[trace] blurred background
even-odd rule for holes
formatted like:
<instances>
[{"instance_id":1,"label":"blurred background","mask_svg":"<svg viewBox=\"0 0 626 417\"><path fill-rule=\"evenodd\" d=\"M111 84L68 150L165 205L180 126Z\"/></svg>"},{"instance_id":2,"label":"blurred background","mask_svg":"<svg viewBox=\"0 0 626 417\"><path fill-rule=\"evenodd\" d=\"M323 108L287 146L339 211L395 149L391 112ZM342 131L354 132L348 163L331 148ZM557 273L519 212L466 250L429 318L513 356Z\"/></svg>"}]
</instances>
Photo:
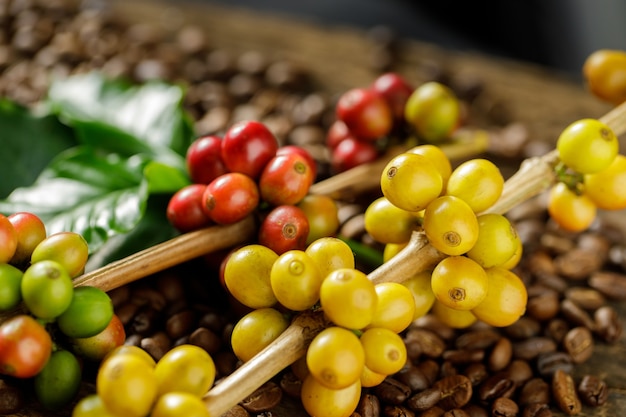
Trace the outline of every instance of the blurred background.
<instances>
[{"instance_id":1,"label":"blurred background","mask_svg":"<svg viewBox=\"0 0 626 417\"><path fill-rule=\"evenodd\" d=\"M198 2L209 2L284 15L291 15L320 24L351 25L367 29L377 25L388 25L399 35L439 45L448 48L477 51L530 62L550 67L576 79L581 79L580 71L585 58L593 51L604 48L617 49L626 49L626 0L488 0L474 1L440 0L435 1L411 0L191 0Z\"/></svg>"}]
</instances>

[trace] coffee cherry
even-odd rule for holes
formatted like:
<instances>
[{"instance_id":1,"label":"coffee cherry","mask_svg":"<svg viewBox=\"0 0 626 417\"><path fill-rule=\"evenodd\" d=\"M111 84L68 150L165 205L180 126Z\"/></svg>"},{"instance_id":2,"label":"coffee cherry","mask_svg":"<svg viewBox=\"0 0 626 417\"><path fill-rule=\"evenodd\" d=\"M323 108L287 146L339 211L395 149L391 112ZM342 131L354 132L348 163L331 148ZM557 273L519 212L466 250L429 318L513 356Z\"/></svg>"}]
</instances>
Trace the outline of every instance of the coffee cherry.
<instances>
[{"instance_id":1,"label":"coffee cherry","mask_svg":"<svg viewBox=\"0 0 626 417\"><path fill-rule=\"evenodd\" d=\"M361 397L361 386L359 381L343 389L334 389L328 388L319 382L316 378L309 374L304 380L301 387L301 398L302 404L306 412L312 416L339 417L350 417L356 409Z\"/></svg>"},{"instance_id":2,"label":"coffee cherry","mask_svg":"<svg viewBox=\"0 0 626 417\"><path fill-rule=\"evenodd\" d=\"M170 199L166 211L166 215L169 222L178 230L183 233L209 226L213 222L203 208L203 197L207 186L203 184L190 184L177 191Z\"/></svg>"},{"instance_id":3,"label":"coffee cherry","mask_svg":"<svg viewBox=\"0 0 626 417\"><path fill-rule=\"evenodd\" d=\"M276 154L279 144L273 133L269 130L265 124L255 121L241 121L236 123L228 129L223 138L221 144L221 157L229 171L234 172L238 172L247 175L253 179L257 179L265 166Z\"/></svg>"},{"instance_id":4,"label":"coffee cherry","mask_svg":"<svg viewBox=\"0 0 626 417\"><path fill-rule=\"evenodd\" d=\"M42 220L35 214L27 212L19 212L8 215L8 219L12 224L17 235L17 246L13 258L9 261L15 265L23 265L30 261L32 253L37 245L46 238L47 235L45 226Z\"/></svg>"},{"instance_id":5,"label":"coffee cherry","mask_svg":"<svg viewBox=\"0 0 626 417\"><path fill-rule=\"evenodd\" d=\"M327 236L318 239L308 245L305 251L308 256L313 259L318 267L323 278L335 270L343 268L355 268L355 259L353 251L348 244L339 238Z\"/></svg>"},{"instance_id":6,"label":"coffee cherry","mask_svg":"<svg viewBox=\"0 0 626 417\"><path fill-rule=\"evenodd\" d=\"M349 136L340 142L336 147L332 149L331 160L331 164L332 170L336 173L340 173L360 165L376 160L379 156L379 152L376 146L372 143L357 139L355 137Z\"/></svg>"},{"instance_id":7,"label":"coffee cherry","mask_svg":"<svg viewBox=\"0 0 626 417\"><path fill-rule=\"evenodd\" d=\"M413 213L402 209L391 203L385 196L376 199L367 207L364 216L364 226L367 233L378 242L386 244L391 243L399 244L409 242L412 233L419 225L419 217Z\"/></svg>"},{"instance_id":8,"label":"coffee cherry","mask_svg":"<svg viewBox=\"0 0 626 417\"><path fill-rule=\"evenodd\" d=\"M264 218L259 227L258 238L259 243L271 249L279 255L289 250L295 249L302 250L306 249L306 241L310 230L307 217L303 210L296 206L290 205L281 205L272 209Z\"/></svg>"},{"instance_id":9,"label":"coffee cherry","mask_svg":"<svg viewBox=\"0 0 626 417\"><path fill-rule=\"evenodd\" d=\"M270 277L272 267L278 256L273 250L266 246L258 244L251 244L238 249L230 254L225 264L223 273L225 285L229 292L240 302L244 305L251 308L256 308L271 307L276 304L277 300L271 288Z\"/></svg>"},{"instance_id":10,"label":"coffee cherry","mask_svg":"<svg viewBox=\"0 0 626 417\"><path fill-rule=\"evenodd\" d=\"M314 180L314 174L309 162L301 155L296 153L287 153L289 154L278 155L271 159L266 165L261 174L258 182L261 199L273 206L286 205L295 205L301 201L308 193L308 191Z\"/></svg>"},{"instance_id":11,"label":"coffee cherry","mask_svg":"<svg viewBox=\"0 0 626 417\"><path fill-rule=\"evenodd\" d=\"M626 157L622 155L617 155L609 167L595 174L588 174L584 176L584 194L588 196L598 208L606 210L620 210L626 208L626 187L623 186L626 184Z\"/></svg>"},{"instance_id":12,"label":"coffee cherry","mask_svg":"<svg viewBox=\"0 0 626 417\"><path fill-rule=\"evenodd\" d=\"M191 144L187 150L186 157L186 166L192 182L199 184L208 184L217 177L228 172L228 169L222 159L221 154L221 138L213 135L207 135L195 139Z\"/></svg>"},{"instance_id":13,"label":"coffee cherry","mask_svg":"<svg viewBox=\"0 0 626 417\"><path fill-rule=\"evenodd\" d=\"M334 199L328 196L319 194L307 194L297 205L306 215L309 225L309 232L306 243L309 245L318 239L335 235L339 228L340 224L338 216L338 209L337 204Z\"/></svg>"},{"instance_id":14,"label":"coffee cherry","mask_svg":"<svg viewBox=\"0 0 626 417\"><path fill-rule=\"evenodd\" d=\"M374 327L364 331L360 338L361 343L365 354L365 365L372 371L377 373L391 375L399 371L406 364L407 356L406 346L402 338L395 332L386 328Z\"/></svg>"},{"instance_id":15,"label":"coffee cherry","mask_svg":"<svg viewBox=\"0 0 626 417\"><path fill-rule=\"evenodd\" d=\"M590 54L585 61L582 70L586 83L588 89L597 97L612 104L617 105L626 100L626 52L621 50L604 49L600 49Z\"/></svg>"},{"instance_id":16,"label":"coffee cherry","mask_svg":"<svg viewBox=\"0 0 626 417\"><path fill-rule=\"evenodd\" d=\"M343 93L339 98L336 104L336 114L337 118L345 123L351 133L358 139L373 141L385 136L390 132L393 126L393 115L389 105L382 96L372 90L364 88L353 88Z\"/></svg>"},{"instance_id":17,"label":"coffee cherry","mask_svg":"<svg viewBox=\"0 0 626 417\"><path fill-rule=\"evenodd\" d=\"M317 174L317 162L314 158L309 151L300 146L292 145L285 145L287 146L282 146L276 151L276 156L290 154L295 153L303 157L307 161L312 173L313 182L315 181Z\"/></svg>"},{"instance_id":18,"label":"coffee cherry","mask_svg":"<svg viewBox=\"0 0 626 417\"><path fill-rule=\"evenodd\" d=\"M46 320L50 319L54 319L61 315L69 306L72 300L74 290L71 278L65 268L57 262L52 260L42 260L32 264L25 272L21 281L21 291L23 300L26 306L31 313L38 318Z\"/></svg>"},{"instance_id":19,"label":"coffee cherry","mask_svg":"<svg viewBox=\"0 0 626 417\"><path fill-rule=\"evenodd\" d=\"M437 143L451 136L460 123L460 107L459 100L449 88L437 82L427 82L416 88L408 99L405 106L404 113L405 121L415 130L419 137L430 143Z\"/></svg>"},{"instance_id":20,"label":"coffee cherry","mask_svg":"<svg viewBox=\"0 0 626 417\"><path fill-rule=\"evenodd\" d=\"M431 280L431 284L433 292L438 301L450 308L461 310L471 310L484 300L487 293L488 279L484 269L477 263L468 257L462 256L448 256L438 263L432 272Z\"/></svg>"},{"instance_id":21,"label":"coffee cherry","mask_svg":"<svg viewBox=\"0 0 626 417\"><path fill-rule=\"evenodd\" d=\"M270 279L271 287L274 294L280 304L289 309L295 311L302 311L312 307L319 301L320 287L324 277L316 263L307 253L301 250L290 250L280 255L273 265L271 270Z\"/></svg>"},{"instance_id":22,"label":"coffee cherry","mask_svg":"<svg viewBox=\"0 0 626 417\"><path fill-rule=\"evenodd\" d=\"M597 215L597 208L591 199L585 194L578 194L574 191L570 190L566 184L559 182L550 188L548 196L547 210L551 218L561 227L566 230L574 232L579 232L585 230L591 226Z\"/></svg>"},{"instance_id":23,"label":"coffee cherry","mask_svg":"<svg viewBox=\"0 0 626 417\"><path fill-rule=\"evenodd\" d=\"M87 242L82 235L74 232L65 231L55 233L47 237L36 246L31 255L31 263L34 264L46 260L51 260L59 263L72 279L83 273L89 254L89 247Z\"/></svg>"},{"instance_id":24,"label":"coffee cherry","mask_svg":"<svg viewBox=\"0 0 626 417\"><path fill-rule=\"evenodd\" d=\"M343 389L359 381L363 371L365 356L362 345L358 337L351 331L341 327L331 326L321 331L311 342L307 350L306 357L307 366L312 376L321 384L330 389Z\"/></svg>"},{"instance_id":25,"label":"coffee cherry","mask_svg":"<svg viewBox=\"0 0 626 417\"><path fill-rule=\"evenodd\" d=\"M618 139L612 130L605 124L595 119L581 119L571 124L564 129L559 136L556 146L560 160L568 167L582 174L591 174L599 172L607 168L613 161L619 151L619 143Z\"/></svg>"},{"instance_id":26,"label":"coffee cherry","mask_svg":"<svg viewBox=\"0 0 626 417\"><path fill-rule=\"evenodd\" d=\"M231 224L242 220L256 210L259 204L260 199L260 195L257 184L252 178L247 175L237 172L230 172L220 176L207 185L202 197L203 204L202 207L207 216L214 222L220 224Z\"/></svg>"},{"instance_id":27,"label":"coffee cherry","mask_svg":"<svg viewBox=\"0 0 626 417\"><path fill-rule=\"evenodd\" d=\"M408 287L399 283L391 282L382 282L375 285L375 289L377 296L377 304L375 312L371 322L366 328L377 327L381 327L386 328L398 333L406 329L414 319L415 311L415 302L412 294Z\"/></svg>"},{"instance_id":28,"label":"coffee cherry","mask_svg":"<svg viewBox=\"0 0 626 417\"><path fill-rule=\"evenodd\" d=\"M385 99L389 106L396 122L404 121L404 109L408 99L414 90L413 86L402 76L393 72L389 72L378 76L371 85L371 89L379 94Z\"/></svg>"},{"instance_id":29,"label":"coffee cherry","mask_svg":"<svg viewBox=\"0 0 626 417\"><path fill-rule=\"evenodd\" d=\"M493 213L488 213L477 216L479 230L478 239L473 247L467 252L467 256L476 262L484 268L503 265L513 256L520 246L520 239L514 227L511 223L504 215Z\"/></svg>"},{"instance_id":30,"label":"coffee cherry","mask_svg":"<svg viewBox=\"0 0 626 417\"><path fill-rule=\"evenodd\" d=\"M455 168L452 172L448 180L446 187L446 195L454 196L462 199L471 207L474 212L478 213L485 210L493 205L501 196L504 184L504 179L498 167L492 162L486 159L476 158L464 162Z\"/></svg>"},{"instance_id":31,"label":"coffee cherry","mask_svg":"<svg viewBox=\"0 0 626 417\"><path fill-rule=\"evenodd\" d=\"M351 329L362 329L370 324L375 314L377 297L374 284L368 278L366 274L356 269L343 268L331 272L323 281L320 290L320 304L331 321L337 325Z\"/></svg>"},{"instance_id":32,"label":"coffee cherry","mask_svg":"<svg viewBox=\"0 0 626 417\"><path fill-rule=\"evenodd\" d=\"M4 263L5 264L0 264L0 311L7 311L17 306L22 301L21 288L21 283L23 272L13 265Z\"/></svg>"},{"instance_id":33,"label":"coffee cherry","mask_svg":"<svg viewBox=\"0 0 626 417\"><path fill-rule=\"evenodd\" d=\"M517 321L525 313L528 296L526 288L522 280L514 273L506 269L499 267L485 269L488 279L488 285L487 294L483 301L470 311L474 316L487 324L497 327L507 326Z\"/></svg>"},{"instance_id":34,"label":"coffee cherry","mask_svg":"<svg viewBox=\"0 0 626 417\"><path fill-rule=\"evenodd\" d=\"M272 342L289 326L289 320L282 313L273 308L259 308L248 313L241 318L235 325L232 331L231 338L231 346L235 354L241 361L245 362L251 359Z\"/></svg>"},{"instance_id":35,"label":"coffee cherry","mask_svg":"<svg viewBox=\"0 0 626 417\"><path fill-rule=\"evenodd\" d=\"M443 253L451 256L464 254L472 248L477 241L479 232L478 223L476 215L472 209L465 201L460 198L452 196L441 196L436 199L427 206L424 213L423 222L423 228L431 244L437 249Z\"/></svg>"}]
</instances>

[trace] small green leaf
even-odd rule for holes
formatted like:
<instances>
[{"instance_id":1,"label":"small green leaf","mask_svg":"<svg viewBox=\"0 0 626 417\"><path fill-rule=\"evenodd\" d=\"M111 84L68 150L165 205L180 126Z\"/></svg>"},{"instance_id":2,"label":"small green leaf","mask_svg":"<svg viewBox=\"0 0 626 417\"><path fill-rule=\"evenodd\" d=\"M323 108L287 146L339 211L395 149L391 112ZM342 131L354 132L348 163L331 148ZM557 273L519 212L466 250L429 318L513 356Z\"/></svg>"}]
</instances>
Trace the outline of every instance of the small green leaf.
<instances>
[{"instance_id":1,"label":"small green leaf","mask_svg":"<svg viewBox=\"0 0 626 417\"><path fill-rule=\"evenodd\" d=\"M61 123L55 116L34 114L26 108L6 99L0 99L0 142L1 146L0 155L0 198L5 198L10 192L16 188L32 184L40 173L58 153L77 144L73 131Z\"/></svg>"},{"instance_id":2,"label":"small green leaf","mask_svg":"<svg viewBox=\"0 0 626 417\"><path fill-rule=\"evenodd\" d=\"M156 193L173 193L191 183L187 174L179 169L159 162L154 161L149 163L148 163L144 170L144 175L148 183L149 191L151 194Z\"/></svg>"}]
</instances>

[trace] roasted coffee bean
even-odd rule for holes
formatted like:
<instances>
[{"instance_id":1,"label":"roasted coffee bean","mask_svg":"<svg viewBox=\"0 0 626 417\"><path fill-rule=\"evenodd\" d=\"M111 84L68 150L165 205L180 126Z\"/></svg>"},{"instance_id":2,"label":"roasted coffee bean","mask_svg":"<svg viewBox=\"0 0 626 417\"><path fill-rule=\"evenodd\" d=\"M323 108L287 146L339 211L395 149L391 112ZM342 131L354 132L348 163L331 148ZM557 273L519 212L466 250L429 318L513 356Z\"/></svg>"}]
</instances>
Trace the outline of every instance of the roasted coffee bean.
<instances>
[{"instance_id":1,"label":"roasted coffee bean","mask_svg":"<svg viewBox=\"0 0 626 417\"><path fill-rule=\"evenodd\" d=\"M433 384L433 388L441 390L441 399L437 405L445 410L449 410L462 407L468 403L472 397L473 391L471 381L465 375L454 375L452 376L444 377Z\"/></svg>"},{"instance_id":2,"label":"roasted coffee bean","mask_svg":"<svg viewBox=\"0 0 626 417\"><path fill-rule=\"evenodd\" d=\"M469 378L473 386L475 387L482 383L489 375L489 372L486 365L483 363L472 363L465 368L463 374Z\"/></svg>"},{"instance_id":3,"label":"roasted coffee bean","mask_svg":"<svg viewBox=\"0 0 626 417\"><path fill-rule=\"evenodd\" d=\"M282 398L282 390L277 384L269 380L247 397L241 401L240 405L251 413L257 413L270 410L278 405Z\"/></svg>"},{"instance_id":4,"label":"roasted coffee bean","mask_svg":"<svg viewBox=\"0 0 626 417\"><path fill-rule=\"evenodd\" d=\"M437 358L441 356L446 348L446 344L444 340L435 333L426 329L414 328L410 328L406 333L404 338L407 349L407 353L411 359L415 360L416 359L423 355L430 358Z\"/></svg>"},{"instance_id":5,"label":"roasted coffee bean","mask_svg":"<svg viewBox=\"0 0 626 417\"><path fill-rule=\"evenodd\" d=\"M503 369L510 364L511 360L513 356L513 348L512 343L509 339L505 337L501 337L495 344L492 349L487 359L488 366L489 370L494 371L499 371Z\"/></svg>"},{"instance_id":6,"label":"roasted coffee bean","mask_svg":"<svg viewBox=\"0 0 626 417\"><path fill-rule=\"evenodd\" d=\"M381 401L388 404L396 405L400 405L408 398L411 393L410 388L405 384L391 377L387 377L384 381L373 389L374 393L378 396Z\"/></svg>"},{"instance_id":7,"label":"roasted coffee bean","mask_svg":"<svg viewBox=\"0 0 626 417\"><path fill-rule=\"evenodd\" d=\"M381 405L378 397L372 394L366 393L362 395L360 400L355 411L362 417L379 417L381 413Z\"/></svg>"},{"instance_id":8,"label":"roasted coffee bean","mask_svg":"<svg viewBox=\"0 0 626 417\"><path fill-rule=\"evenodd\" d=\"M440 372L440 377L447 377L457 375L459 372L455 364L450 361L446 360L445 360L441 363Z\"/></svg>"},{"instance_id":9,"label":"roasted coffee bean","mask_svg":"<svg viewBox=\"0 0 626 417\"><path fill-rule=\"evenodd\" d=\"M415 417L415 413L406 407L399 405L386 405L383 409L381 416L386 417Z\"/></svg>"},{"instance_id":10,"label":"roasted coffee bean","mask_svg":"<svg viewBox=\"0 0 626 417\"><path fill-rule=\"evenodd\" d=\"M130 332L138 334L143 336L147 336L156 330L160 323L161 318L159 312L149 305L141 306L135 315L134 315L129 324Z\"/></svg>"},{"instance_id":11,"label":"roasted coffee bean","mask_svg":"<svg viewBox=\"0 0 626 417\"><path fill-rule=\"evenodd\" d=\"M302 385L302 381L292 372L290 371L283 374L280 379L280 386L284 393L292 397L296 398L300 398L301 391Z\"/></svg>"},{"instance_id":12,"label":"roasted coffee bean","mask_svg":"<svg viewBox=\"0 0 626 417\"><path fill-rule=\"evenodd\" d=\"M548 404L544 403L533 403L524 407L522 413L522 417L552 417L552 412Z\"/></svg>"},{"instance_id":13,"label":"roasted coffee bean","mask_svg":"<svg viewBox=\"0 0 626 417\"><path fill-rule=\"evenodd\" d=\"M569 279L578 281L586 279L593 273L599 270L605 260L598 256L595 252L581 248L575 248L558 256L553 260L558 274Z\"/></svg>"},{"instance_id":14,"label":"roasted coffee bean","mask_svg":"<svg viewBox=\"0 0 626 417\"><path fill-rule=\"evenodd\" d=\"M122 304L114 310L116 314L120 320L125 326L129 325L141 307L137 305L130 302L127 302Z\"/></svg>"},{"instance_id":15,"label":"roasted coffee bean","mask_svg":"<svg viewBox=\"0 0 626 417\"><path fill-rule=\"evenodd\" d=\"M620 338L622 334L623 328L620 318L616 310L611 306L604 306L597 309L594 314L594 324L595 322L594 331L604 342L611 344L616 343Z\"/></svg>"},{"instance_id":16,"label":"roasted coffee bean","mask_svg":"<svg viewBox=\"0 0 626 417\"><path fill-rule=\"evenodd\" d=\"M565 297L570 300L583 309L593 311L605 305L606 301L605 297L598 291L592 288L580 287L570 287L565 292Z\"/></svg>"},{"instance_id":17,"label":"roasted coffee bean","mask_svg":"<svg viewBox=\"0 0 626 417\"><path fill-rule=\"evenodd\" d=\"M194 312L189 309L187 309L170 316L166 321L165 325L165 329L169 337L173 339L177 339L183 336L192 332L194 328L196 316Z\"/></svg>"},{"instance_id":18,"label":"roasted coffee bean","mask_svg":"<svg viewBox=\"0 0 626 417\"><path fill-rule=\"evenodd\" d=\"M571 356L572 360L575 364L579 364L588 360L591 356L593 354L594 346L593 336L590 330L585 327L579 326L571 329L565 336L563 340L563 349Z\"/></svg>"},{"instance_id":19,"label":"roasted coffee bean","mask_svg":"<svg viewBox=\"0 0 626 417\"><path fill-rule=\"evenodd\" d=\"M208 328L200 327L191 333L189 337L189 343L200 347L207 351L209 354L213 354L217 352L221 349L222 343L221 338Z\"/></svg>"},{"instance_id":20,"label":"roasted coffee bean","mask_svg":"<svg viewBox=\"0 0 626 417\"><path fill-rule=\"evenodd\" d=\"M554 318L547 323L544 328L544 335L551 338L558 344L560 344L570 328L570 326L567 321L561 318Z\"/></svg>"},{"instance_id":21,"label":"roasted coffee bean","mask_svg":"<svg viewBox=\"0 0 626 417\"><path fill-rule=\"evenodd\" d=\"M427 388L432 384L432 380L419 368L413 364L409 364L406 366L393 376L397 379L397 380L408 386L412 392L419 391L423 390Z\"/></svg>"},{"instance_id":22,"label":"roasted coffee bean","mask_svg":"<svg viewBox=\"0 0 626 417\"><path fill-rule=\"evenodd\" d=\"M589 286L597 290L609 299L616 300L626 300L626 274L608 271L597 271L591 275L587 281Z\"/></svg>"},{"instance_id":23,"label":"roasted coffee bean","mask_svg":"<svg viewBox=\"0 0 626 417\"><path fill-rule=\"evenodd\" d=\"M455 341L455 345L458 349L473 350L477 350L489 348L497 342L501 337L500 333L492 329L481 329L467 332L458 336Z\"/></svg>"},{"instance_id":24,"label":"roasted coffee bean","mask_svg":"<svg viewBox=\"0 0 626 417\"><path fill-rule=\"evenodd\" d=\"M427 377L429 382L429 386L433 384L437 379L440 372L440 367L439 363L432 359L429 359L422 361L415 366Z\"/></svg>"},{"instance_id":25,"label":"roasted coffee bean","mask_svg":"<svg viewBox=\"0 0 626 417\"><path fill-rule=\"evenodd\" d=\"M406 402L407 407L414 411L424 411L435 406L442 398L442 392L440 388L435 387L429 388L419 392L411 396Z\"/></svg>"},{"instance_id":26,"label":"roasted coffee bean","mask_svg":"<svg viewBox=\"0 0 626 417\"><path fill-rule=\"evenodd\" d=\"M520 359L527 360L532 360L542 353L553 352L557 350L557 344L551 338L543 336L535 336L524 340L513 342L513 356Z\"/></svg>"},{"instance_id":27,"label":"roasted coffee bean","mask_svg":"<svg viewBox=\"0 0 626 417\"><path fill-rule=\"evenodd\" d=\"M590 329L594 329L595 323L592 317L587 311L580 307L572 301L568 299L563 299L561 302L561 314L571 323L578 326L582 326L586 327Z\"/></svg>"},{"instance_id":28,"label":"roasted coffee bean","mask_svg":"<svg viewBox=\"0 0 626 417\"><path fill-rule=\"evenodd\" d=\"M157 361L168 351L172 346L171 340L165 332L159 331L152 335L152 336L141 339L140 346L143 349L147 352Z\"/></svg>"},{"instance_id":29,"label":"roasted coffee bean","mask_svg":"<svg viewBox=\"0 0 626 417\"><path fill-rule=\"evenodd\" d=\"M1 378L0 379L0 415L11 415L20 412L25 405L26 401L26 395L24 391L14 384L8 382Z\"/></svg>"},{"instance_id":30,"label":"roasted coffee bean","mask_svg":"<svg viewBox=\"0 0 626 417\"><path fill-rule=\"evenodd\" d=\"M492 375L483 382L478 388L478 399L483 403L490 403L500 397L510 397L513 393L516 387L515 382L509 378L509 373L502 371Z\"/></svg>"},{"instance_id":31,"label":"roasted coffee bean","mask_svg":"<svg viewBox=\"0 0 626 417\"><path fill-rule=\"evenodd\" d=\"M554 374L551 385L553 397L560 410L569 415L575 415L581 412L582 407L580 399L578 396L575 384L573 378L570 373L568 373L558 368Z\"/></svg>"},{"instance_id":32,"label":"roasted coffee bean","mask_svg":"<svg viewBox=\"0 0 626 417\"><path fill-rule=\"evenodd\" d=\"M568 353L560 351L555 352L550 352L539 355L536 360L537 368L539 375L545 378L551 377L558 369L568 373L573 371L574 365L571 357Z\"/></svg>"},{"instance_id":33,"label":"roasted coffee bean","mask_svg":"<svg viewBox=\"0 0 626 417\"><path fill-rule=\"evenodd\" d=\"M456 349L454 350L447 350L443 352L442 357L444 360L449 362L454 365L466 364L474 362L478 362L482 361L485 356L485 351L482 349L473 349L469 350L465 349Z\"/></svg>"},{"instance_id":34,"label":"roasted coffee bean","mask_svg":"<svg viewBox=\"0 0 626 417\"><path fill-rule=\"evenodd\" d=\"M526 313L528 316L540 321L548 320L556 316L560 309L559 295L557 291L550 289L544 291L540 294L528 298Z\"/></svg>"},{"instance_id":35,"label":"roasted coffee bean","mask_svg":"<svg viewBox=\"0 0 626 417\"><path fill-rule=\"evenodd\" d=\"M509 398L502 398L502 397L494 400L491 407L492 416L497 417L513 417L517 416L519 412L519 405Z\"/></svg>"},{"instance_id":36,"label":"roasted coffee bean","mask_svg":"<svg viewBox=\"0 0 626 417\"><path fill-rule=\"evenodd\" d=\"M542 378L536 377L527 381L522 387L518 395L518 402L521 407L534 403L544 403L546 404L550 402L551 395L550 390L550 385Z\"/></svg>"},{"instance_id":37,"label":"roasted coffee bean","mask_svg":"<svg viewBox=\"0 0 626 417\"><path fill-rule=\"evenodd\" d=\"M530 364L526 360L514 359L504 370L508 376L508 378L512 380L516 386L516 387L520 386L528 380L533 377L533 370Z\"/></svg>"},{"instance_id":38,"label":"roasted coffee bean","mask_svg":"<svg viewBox=\"0 0 626 417\"><path fill-rule=\"evenodd\" d=\"M457 336L455 329L445 324L439 319L435 316L431 314L427 314L423 316L416 319L408 329L415 328L422 329L430 331L436 334L440 338L445 341L450 341Z\"/></svg>"},{"instance_id":39,"label":"roasted coffee bean","mask_svg":"<svg viewBox=\"0 0 626 417\"><path fill-rule=\"evenodd\" d=\"M521 316L517 321L510 325L504 328L504 332L512 339L517 340L523 340L532 337L536 336L540 333L541 329L541 325L536 319L530 318L526 316Z\"/></svg>"},{"instance_id":40,"label":"roasted coffee bean","mask_svg":"<svg viewBox=\"0 0 626 417\"><path fill-rule=\"evenodd\" d=\"M112 290L107 293L110 298L114 308L116 309L129 300L131 293L130 286L125 285Z\"/></svg>"},{"instance_id":41,"label":"roasted coffee bean","mask_svg":"<svg viewBox=\"0 0 626 417\"><path fill-rule=\"evenodd\" d=\"M578 386L578 393L583 403L592 406L600 406L606 403L608 396L608 389L605 381L593 375L585 375L580 382Z\"/></svg>"}]
</instances>

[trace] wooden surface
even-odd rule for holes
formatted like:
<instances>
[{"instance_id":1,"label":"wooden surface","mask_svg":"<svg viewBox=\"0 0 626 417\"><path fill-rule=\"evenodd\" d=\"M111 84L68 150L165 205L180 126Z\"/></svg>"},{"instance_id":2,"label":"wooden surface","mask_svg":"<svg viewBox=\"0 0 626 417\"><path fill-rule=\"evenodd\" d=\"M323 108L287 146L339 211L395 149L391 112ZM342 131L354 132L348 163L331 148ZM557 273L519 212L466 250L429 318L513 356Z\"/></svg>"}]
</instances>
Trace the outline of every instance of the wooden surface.
<instances>
[{"instance_id":1,"label":"wooden surface","mask_svg":"<svg viewBox=\"0 0 626 417\"><path fill-rule=\"evenodd\" d=\"M320 87L332 95L353 87L368 85L375 76L369 65L371 43L363 32L352 28L323 26L310 22L277 16L260 14L242 9L232 9L210 5L189 4L184 6L173 1L166 3L145 0L131 1L113 0L113 12L132 22L152 22L174 31L184 24L194 24L205 28L210 44L237 52L255 50L267 53L271 57L289 59L301 65L314 76ZM473 52L452 52L436 46L403 39L394 69L416 82L421 75L414 69L429 61L443 62L446 66L461 75L486 80L490 96L505 103L511 119L526 124L533 136L548 141L554 141L563 127L575 120L585 117L600 117L611 107L591 97L582 86L540 67L486 56ZM626 408L626 333L616 345L598 345L594 356L586 363L576 367L576 375L591 373L604 378L610 387L609 404L593 409L585 407L581 416L620 416ZM285 401L275 413L279 416L305 416L296 401ZM622 320L626 320L626 306L618 305Z\"/></svg>"}]
</instances>

